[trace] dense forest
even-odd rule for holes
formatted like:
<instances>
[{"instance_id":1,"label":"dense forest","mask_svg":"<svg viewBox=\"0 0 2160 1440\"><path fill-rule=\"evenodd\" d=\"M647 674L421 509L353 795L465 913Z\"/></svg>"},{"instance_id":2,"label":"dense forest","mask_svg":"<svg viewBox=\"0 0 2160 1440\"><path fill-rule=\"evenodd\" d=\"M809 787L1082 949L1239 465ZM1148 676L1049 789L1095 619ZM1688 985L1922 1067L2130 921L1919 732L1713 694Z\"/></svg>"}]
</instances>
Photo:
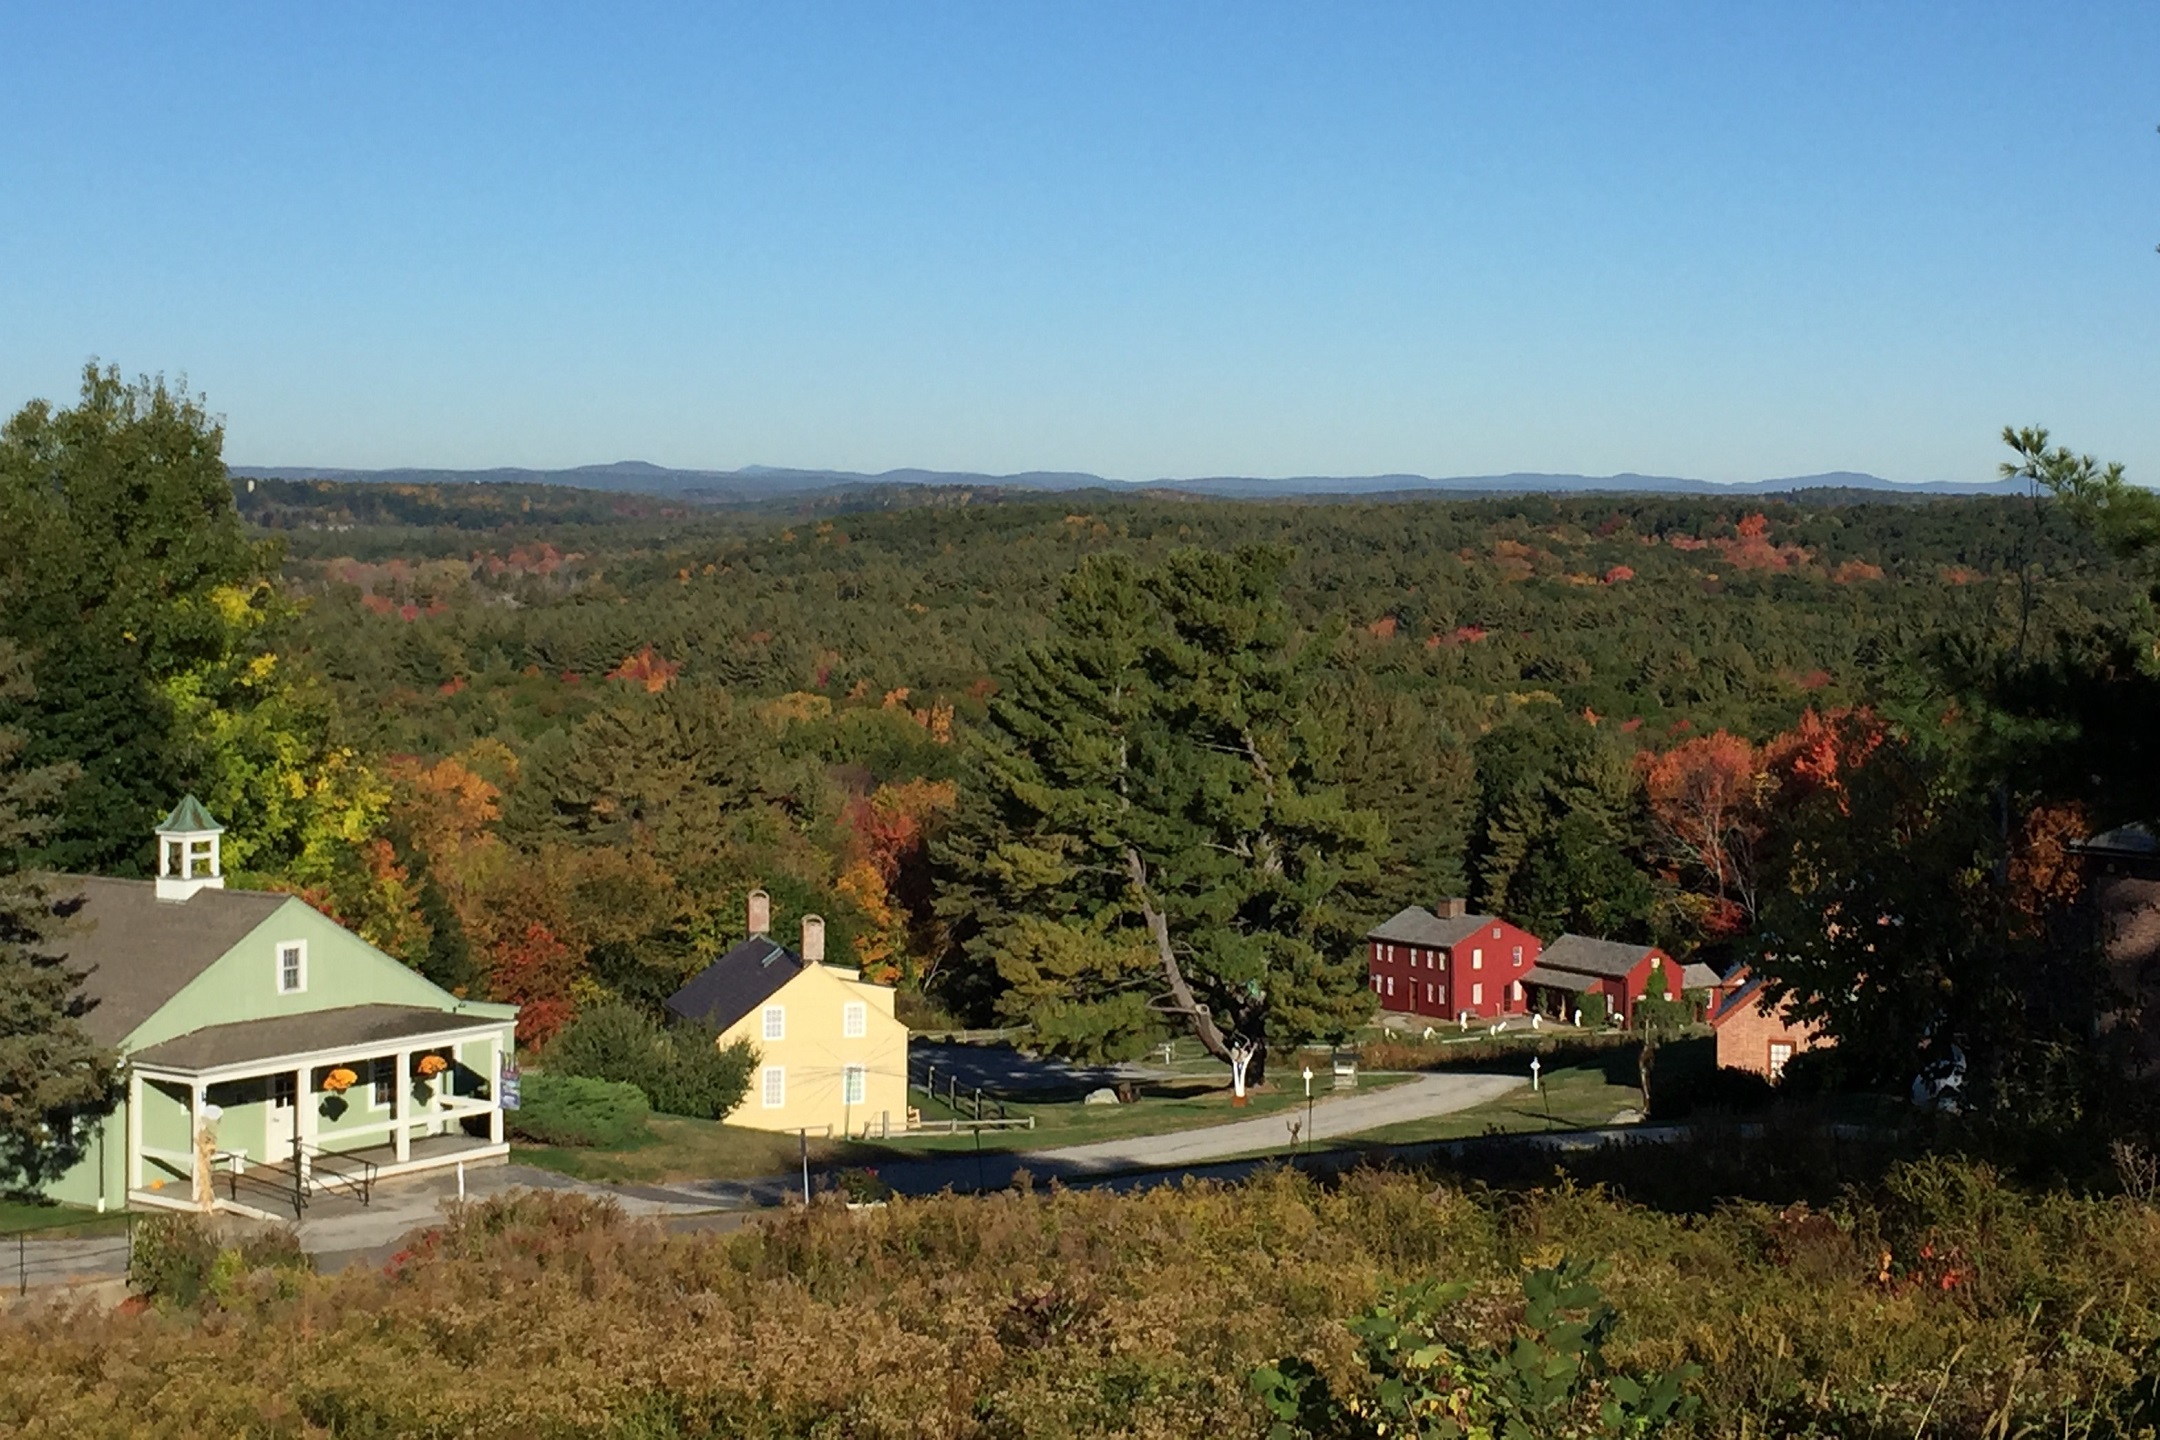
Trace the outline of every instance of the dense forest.
<instances>
[{"instance_id":1,"label":"dense forest","mask_svg":"<svg viewBox=\"0 0 2160 1440\"><path fill-rule=\"evenodd\" d=\"M1949 1035L2007 1092L2043 1072L2078 1094L2099 991L2087 946L2059 924L2076 884L2064 844L2099 826L2152 816L2153 612L2132 490L2027 433L2010 466L2035 481L2027 498L1537 496L1252 502L1141 494L863 488L725 510L533 486L398 486L228 478L218 428L190 397L92 371L74 408L26 407L0 441L0 519L19 542L0 563L0 629L26 672L0 721L28 736L20 764L66 770L66 791L32 858L67 871L143 874L153 818L191 790L229 827L227 860L248 882L296 889L445 986L526 1006L520 1034L540 1045L581 1007L612 997L652 1007L738 933L747 890L770 889L783 929L811 910L827 916L838 952L902 986L910 1014L1031 1025L1057 1049L1117 1055L1205 1013L1260 1045L1335 1035L1364 1019L1358 934L1400 906L1462 893L1535 929L1650 940L1721 966L1750 959L1845 1034L1845 1079L1888 1083ZM1899 966L1866 958L1838 913L1906 916Z\"/></svg>"}]
</instances>

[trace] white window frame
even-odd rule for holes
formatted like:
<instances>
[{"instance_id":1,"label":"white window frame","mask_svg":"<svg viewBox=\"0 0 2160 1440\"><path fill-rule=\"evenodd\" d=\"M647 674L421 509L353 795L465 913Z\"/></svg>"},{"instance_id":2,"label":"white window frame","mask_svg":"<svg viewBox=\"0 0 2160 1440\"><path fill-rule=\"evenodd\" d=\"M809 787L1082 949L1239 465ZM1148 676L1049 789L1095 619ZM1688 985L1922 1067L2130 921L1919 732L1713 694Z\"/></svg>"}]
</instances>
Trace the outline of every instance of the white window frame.
<instances>
[{"instance_id":1,"label":"white window frame","mask_svg":"<svg viewBox=\"0 0 2160 1440\"><path fill-rule=\"evenodd\" d=\"M780 1066L765 1066L762 1071L760 1092L762 1109L779 1109L785 1107L785 1068Z\"/></svg>"},{"instance_id":2,"label":"white window frame","mask_svg":"<svg viewBox=\"0 0 2160 1440\"><path fill-rule=\"evenodd\" d=\"M397 1094L397 1057L378 1057L369 1062L367 1079L370 1086L371 1107L376 1110L389 1111L395 1107ZM383 1088L386 1083L389 1088L386 1095Z\"/></svg>"},{"instance_id":3,"label":"white window frame","mask_svg":"<svg viewBox=\"0 0 2160 1440\"><path fill-rule=\"evenodd\" d=\"M843 1037L850 1039L864 1038L867 1033L867 1007L866 1002L846 1002L843 1008Z\"/></svg>"},{"instance_id":4,"label":"white window frame","mask_svg":"<svg viewBox=\"0 0 2160 1440\"><path fill-rule=\"evenodd\" d=\"M766 1041L783 1041L785 1037L785 1006L769 1005L763 1008L761 1031L762 1039Z\"/></svg>"},{"instance_id":5,"label":"white window frame","mask_svg":"<svg viewBox=\"0 0 2160 1440\"><path fill-rule=\"evenodd\" d=\"M273 982L278 995L304 994L307 988L308 948L305 938L278 942L273 948ZM298 961L296 968L297 983L289 988L285 985L285 957L288 951L297 951Z\"/></svg>"},{"instance_id":6,"label":"white window frame","mask_svg":"<svg viewBox=\"0 0 2160 1440\"><path fill-rule=\"evenodd\" d=\"M1471 1001L1473 1006L1481 1005L1483 1001L1482 992L1482 982L1473 982Z\"/></svg>"},{"instance_id":7,"label":"white window frame","mask_svg":"<svg viewBox=\"0 0 2160 1440\"><path fill-rule=\"evenodd\" d=\"M865 1104L867 1092L867 1067L859 1064L851 1064L843 1067L843 1103L850 1106Z\"/></svg>"},{"instance_id":8,"label":"white window frame","mask_svg":"<svg viewBox=\"0 0 2160 1440\"><path fill-rule=\"evenodd\" d=\"M1472 966L1473 970L1482 970L1482 947L1474 947L1472 955Z\"/></svg>"},{"instance_id":9,"label":"white window frame","mask_svg":"<svg viewBox=\"0 0 2160 1440\"><path fill-rule=\"evenodd\" d=\"M1514 965L1519 968L1523 962L1523 946L1517 945L1513 947L1512 957Z\"/></svg>"},{"instance_id":10,"label":"white window frame","mask_svg":"<svg viewBox=\"0 0 2160 1440\"><path fill-rule=\"evenodd\" d=\"M275 1110L296 1108L298 1096L298 1077L293 1071L281 1071L273 1072L270 1078L270 1106Z\"/></svg>"},{"instance_id":11,"label":"white window frame","mask_svg":"<svg viewBox=\"0 0 2160 1440\"><path fill-rule=\"evenodd\" d=\"M1768 1044L1766 1064L1768 1077L1773 1081L1781 1080L1783 1071L1790 1062L1796 1049L1790 1042L1782 1040L1772 1040Z\"/></svg>"},{"instance_id":12,"label":"white window frame","mask_svg":"<svg viewBox=\"0 0 2160 1440\"><path fill-rule=\"evenodd\" d=\"M1393 976L1388 976L1386 984L1386 993L1388 998L1393 998L1395 993L1395 980Z\"/></svg>"}]
</instances>

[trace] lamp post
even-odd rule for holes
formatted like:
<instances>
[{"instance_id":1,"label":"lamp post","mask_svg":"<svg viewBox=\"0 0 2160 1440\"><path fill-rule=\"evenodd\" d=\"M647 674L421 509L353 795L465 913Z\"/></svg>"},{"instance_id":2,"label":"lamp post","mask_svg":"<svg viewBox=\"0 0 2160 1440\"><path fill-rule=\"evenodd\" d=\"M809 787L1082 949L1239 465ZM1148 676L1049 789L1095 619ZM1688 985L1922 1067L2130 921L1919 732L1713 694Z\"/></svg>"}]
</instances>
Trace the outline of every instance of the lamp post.
<instances>
[{"instance_id":1,"label":"lamp post","mask_svg":"<svg viewBox=\"0 0 2160 1440\"><path fill-rule=\"evenodd\" d=\"M1305 1144L1308 1154L1312 1136L1312 1109L1313 1105L1312 1086L1314 1072L1308 1062L1303 1068L1302 1074L1307 1112L1305 1134Z\"/></svg>"}]
</instances>

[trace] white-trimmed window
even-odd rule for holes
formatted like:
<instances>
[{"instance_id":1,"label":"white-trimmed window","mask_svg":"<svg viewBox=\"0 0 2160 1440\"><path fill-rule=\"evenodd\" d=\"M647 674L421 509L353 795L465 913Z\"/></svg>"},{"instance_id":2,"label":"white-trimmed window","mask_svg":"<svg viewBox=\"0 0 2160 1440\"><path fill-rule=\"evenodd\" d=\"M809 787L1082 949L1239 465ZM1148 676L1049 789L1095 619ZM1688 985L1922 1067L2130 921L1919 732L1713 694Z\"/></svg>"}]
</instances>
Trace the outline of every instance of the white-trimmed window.
<instances>
[{"instance_id":1,"label":"white-trimmed window","mask_svg":"<svg viewBox=\"0 0 2160 1440\"><path fill-rule=\"evenodd\" d=\"M1471 1001L1473 1005L1482 1005L1482 982L1473 982Z\"/></svg>"},{"instance_id":2,"label":"white-trimmed window","mask_svg":"<svg viewBox=\"0 0 2160 1440\"><path fill-rule=\"evenodd\" d=\"M271 1079L271 1103L273 1108L279 1110L291 1109L296 1105L298 1076L292 1071L273 1072Z\"/></svg>"},{"instance_id":3,"label":"white-trimmed window","mask_svg":"<svg viewBox=\"0 0 2160 1440\"><path fill-rule=\"evenodd\" d=\"M1515 966L1520 967L1523 961L1523 947L1519 945L1513 947L1512 958Z\"/></svg>"},{"instance_id":4,"label":"white-trimmed window","mask_svg":"<svg viewBox=\"0 0 2160 1440\"><path fill-rule=\"evenodd\" d=\"M276 987L279 994L302 993L306 987L306 942L302 940L281 942L275 947L276 959Z\"/></svg>"},{"instance_id":5,"label":"white-trimmed window","mask_svg":"<svg viewBox=\"0 0 2160 1440\"><path fill-rule=\"evenodd\" d=\"M781 1109L785 1103L785 1080L784 1067L768 1066L763 1069L761 1095L763 1109Z\"/></svg>"},{"instance_id":6,"label":"white-trimmed window","mask_svg":"<svg viewBox=\"0 0 2160 1440\"><path fill-rule=\"evenodd\" d=\"M843 1103L849 1105L859 1105L865 1103L867 1068L861 1065L846 1065L843 1071Z\"/></svg>"},{"instance_id":7,"label":"white-trimmed window","mask_svg":"<svg viewBox=\"0 0 2160 1440\"><path fill-rule=\"evenodd\" d=\"M1768 1077L1774 1081L1781 1079L1783 1071L1793 1056L1793 1046L1789 1043L1774 1041L1768 1045Z\"/></svg>"},{"instance_id":8,"label":"white-trimmed window","mask_svg":"<svg viewBox=\"0 0 2160 1440\"><path fill-rule=\"evenodd\" d=\"M1502 938L1502 931L1500 927L1496 925L1493 929L1492 936L1495 940Z\"/></svg>"},{"instance_id":9,"label":"white-trimmed window","mask_svg":"<svg viewBox=\"0 0 2160 1440\"><path fill-rule=\"evenodd\" d=\"M843 1006L843 1038L855 1039L865 1037L867 1030L867 1008L864 1002L849 1002Z\"/></svg>"},{"instance_id":10,"label":"white-trimmed window","mask_svg":"<svg viewBox=\"0 0 2160 1440\"><path fill-rule=\"evenodd\" d=\"M372 1096L374 1106L379 1109L388 1109L394 1104L396 1089L396 1058L376 1058L371 1064Z\"/></svg>"},{"instance_id":11,"label":"white-trimmed window","mask_svg":"<svg viewBox=\"0 0 2160 1440\"><path fill-rule=\"evenodd\" d=\"M785 1038L785 1013L784 1006L764 1006L762 1021L762 1038L767 1041L779 1041Z\"/></svg>"},{"instance_id":12,"label":"white-trimmed window","mask_svg":"<svg viewBox=\"0 0 2160 1440\"><path fill-rule=\"evenodd\" d=\"M1393 976L1388 976L1386 983L1386 993L1389 998L1393 998L1395 991L1395 980Z\"/></svg>"},{"instance_id":13,"label":"white-trimmed window","mask_svg":"<svg viewBox=\"0 0 2160 1440\"><path fill-rule=\"evenodd\" d=\"M1472 963L1472 969L1482 969L1482 948L1473 948Z\"/></svg>"},{"instance_id":14,"label":"white-trimmed window","mask_svg":"<svg viewBox=\"0 0 2160 1440\"><path fill-rule=\"evenodd\" d=\"M1521 1002L1523 998L1523 987L1521 981L1515 981L1510 988L1510 998L1512 1002Z\"/></svg>"}]
</instances>

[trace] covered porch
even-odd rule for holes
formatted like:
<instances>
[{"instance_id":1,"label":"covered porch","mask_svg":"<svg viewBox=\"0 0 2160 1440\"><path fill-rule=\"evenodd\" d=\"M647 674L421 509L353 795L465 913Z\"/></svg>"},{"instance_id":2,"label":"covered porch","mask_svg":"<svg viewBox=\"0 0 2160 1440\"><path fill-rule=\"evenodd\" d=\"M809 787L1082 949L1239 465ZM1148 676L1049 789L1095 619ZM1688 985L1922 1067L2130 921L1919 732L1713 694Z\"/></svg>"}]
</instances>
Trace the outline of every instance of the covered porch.
<instances>
[{"instance_id":1,"label":"covered porch","mask_svg":"<svg viewBox=\"0 0 2160 1440\"><path fill-rule=\"evenodd\" d=\"M335 1190L365 1201L375 1180L446 1166L505 1159L509 1153L496 1089L513 1041L511 1022L498 1018L415 1007L370 1005L207 1027L143 1049L130 1057L126 1108L126 1187L130 1204L152 1208L225 1209L249 1213L302 1210L312 1194Z\"/></svg>"}]
</instances>

